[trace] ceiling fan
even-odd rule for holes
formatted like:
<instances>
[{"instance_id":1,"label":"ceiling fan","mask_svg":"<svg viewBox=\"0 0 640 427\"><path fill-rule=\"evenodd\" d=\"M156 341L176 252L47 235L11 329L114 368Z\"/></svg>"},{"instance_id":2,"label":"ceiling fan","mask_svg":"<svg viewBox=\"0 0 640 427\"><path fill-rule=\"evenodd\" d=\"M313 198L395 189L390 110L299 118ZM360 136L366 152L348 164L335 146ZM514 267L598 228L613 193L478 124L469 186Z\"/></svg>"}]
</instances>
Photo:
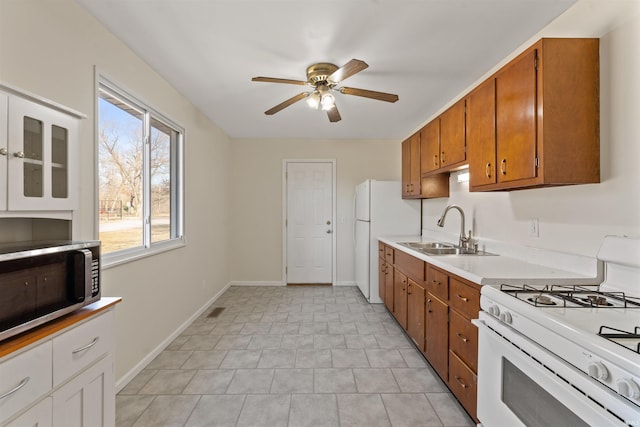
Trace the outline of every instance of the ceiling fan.
<instances>
[{"instance_id":1,"label":"ceiling fan","mask_svg":"<svg viewBox=\"0 0 640 427\"><path fill-rule=\"evenodd\" d=\"M310 65L306 71L307 81L265 77L254 77L251 81L304 85L312 86L313 90L309 92L302 92L265 111L265 115L272 115L301 100L306 98L309 106L316 109L320 107L327 112L330 122L337 122L341 120L340 114L335 104L335 99L332 92L337 92L347 95L354 95L393 103L399 99L398 95L375 91L346 87L338 87L337 85L344 80L367 68L369 64L357 59L352 59L341 67L328 63L318 63Z\"/></svg>"}]
</instances>

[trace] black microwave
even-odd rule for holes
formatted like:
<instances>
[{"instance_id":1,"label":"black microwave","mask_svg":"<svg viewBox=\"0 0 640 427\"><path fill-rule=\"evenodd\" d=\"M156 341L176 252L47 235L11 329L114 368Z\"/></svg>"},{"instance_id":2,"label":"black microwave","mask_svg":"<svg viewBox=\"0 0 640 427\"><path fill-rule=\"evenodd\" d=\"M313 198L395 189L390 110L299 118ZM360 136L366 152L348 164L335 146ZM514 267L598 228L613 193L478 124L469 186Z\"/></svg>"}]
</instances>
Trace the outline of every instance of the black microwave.
<instances>
[{"instance_id":1,"label":"black microwave","mask_svg":"<svg viewBox=\"0 0 640 427\"><path fill-rule=\"evenodd\" d=\"M24 242L0 245L0 341L28 330L59 317L63 316L100 299L100 241L79 242L69 241L47 241L45 242Z\"/></svg>"}]
</instances>

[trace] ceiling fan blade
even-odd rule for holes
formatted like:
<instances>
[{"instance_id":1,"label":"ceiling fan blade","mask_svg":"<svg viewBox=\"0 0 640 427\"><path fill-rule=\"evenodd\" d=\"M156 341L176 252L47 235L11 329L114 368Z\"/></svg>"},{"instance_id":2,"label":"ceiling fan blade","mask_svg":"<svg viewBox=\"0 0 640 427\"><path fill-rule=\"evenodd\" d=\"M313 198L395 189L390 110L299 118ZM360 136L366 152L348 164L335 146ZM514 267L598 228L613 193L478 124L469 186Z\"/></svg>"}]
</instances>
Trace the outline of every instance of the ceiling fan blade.
<instances>
[{"instance_id":1,"label":"ceiling fan blade","mask_svg":"<svg viewBox=\"0 0 640 427\"><path fill-rule=\"evenodd\" d=\"M264 112L267 115L272 115L291 105L300 100L305 98L311 94L308 92L304 92L294 96Z\"/></svg>"},{"instance_id":2,"label":"ceiling fan blade","mask_svg":"<svg viewBox=\"0 0 640 427\"><path fill-rule=\"evenodd\" d=\"M291 84L302 85L306 85L307 83L306 81L287 79L278 78L264 77L254 77L253 76L252 81L263 82L278 83Z\"/></svg>"},{"instance_id":3,"label":"ceiling fan blade","mask_svg":"<svg viewBox=\"0 0 640 427\"><path fill-rule=\"evenodd\" d=\"M341 120L341 117L336 105L334 103L334 106L329 110L327 110L327 114L330 121L331 122L337 122Z\"/></svg>"},{"instance_id":4,"label":"ceiling fan blade","mask_svg":"<svg viewBox=\"0 0 640 427\"><path fill-rule=\"evenodd\" d=\"M353 88L345 87L339 88L339 92L347 95L351 95L369 98L393 103L394 102L398 101L399 97L395 94L381 92L362 89Z\"/></svg>"},{"instance_id":5,"label":"ceiling fan blade","mask_svg":"<svg viewBox=\"0 0 640 427\"><path fill-rule=\"evenodd\" d=\"M329 81L333 83L338 83L359 72L367 68L368 64L363 61L356 59L352 59L346 64L341 67L331 74L327 79Z\"/></svg>"}]
</instances>

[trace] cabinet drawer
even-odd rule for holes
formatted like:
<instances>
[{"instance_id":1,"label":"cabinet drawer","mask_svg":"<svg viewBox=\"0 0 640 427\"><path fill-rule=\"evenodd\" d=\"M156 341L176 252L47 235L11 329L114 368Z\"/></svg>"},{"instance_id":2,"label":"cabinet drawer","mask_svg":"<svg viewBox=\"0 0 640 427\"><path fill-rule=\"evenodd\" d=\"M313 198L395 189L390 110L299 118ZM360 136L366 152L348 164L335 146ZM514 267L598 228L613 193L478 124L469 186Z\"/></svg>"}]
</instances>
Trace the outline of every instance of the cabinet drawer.
<instances>
[{"instance_id":1,"label":"cabinet drawer","mask_svg":"<svg viewBox=\"0 0 640 427\"><path fill-rule=\"evenodd\" d=\"M459 311L466 317L469 319L477 318L479 310L479 306L480 294L479 290L456 279L450 277L450 305Z\"/></svg>"},{"instance_id":2,"label":"cabinet drawer","mask_svg":"<svg viewBox=\"0 0 640 427\"><path fill-rule=\"evenodd\" d=\"M404 273L409 277L420 284L423 284L425 280L425 263L421 260L405 253L399 250L395 255L395 262L396 268Z\"/></svg>"},{"instance_id":3,"label":"cabinet drawer","mask_svg":"<svg viewBox=\"0 0 640 427\"><path fill-rule=\"evenodd\" d=\"M97 360L113 348L113 312L110 310L53 339L53 360L54 366L53 381L54 387L59 385L73 375Z\"/></svg>"},{"instance_id":4,"label":"cabinet drawer","mask_svg":"<svg viewBox=\"0 0 640 427\"><path fill-rule=\"evenodd\" d=\"M449 348L466 364L475 372L477 372L477 359L478 337L478 331L476 326L456 312L452 310L450 313L449 340Z\"/></svg>"},{"instance_id":5,"label":"cabinet drawer","mask_svg":"<svg viewBox=\"0 0 640 427\"><path fill-rule=\"evenodd\" d=\"M476 410L477 412L477 375L455 355L456 354L449 350L449 385L450 389L473 418L477 419Z\"/></svg>"},{"instance_id":6,"label":"cabinet drawer","mask_svg":"<svg viewBox=\"0 0 640 427\"><path fill-rule=\"evenodd\" d=\"M448 300L449 294L449 276L445 273L436 269L429 264L427 267L427 291L439 297L444 300Z\"/></svg>"},{"instance_id":7,"label":"cabinet drawer","mask_svg":"<svg viewBox=\"0 0 640 427\"><path fill-rule=\"evenodd\" d=\"M47 397L36 405L5 426L6 427L23 427L27 426L40 427L52 427L52 418L53 406L51 397Z\"/></svg>"},{"instance_id":8,"label":"cabinet drawer","mask_svg":"<svg viewBox=\"0 0 640 427\"><path fill-rule=\"evenodd\" d=\"M5 396L0 399L0 422L4 421L48 392L52 389L52 347L51 342L45 342L12 358L8 359L0 364L0 396Z\"/></svg>"},{"instance_id":9,"label":"cabinet drawer","mask_svg":"<svg viewBox=\"0 0 640 427\"><path fill-rule=\"evenodd\" d=\"M383 243L379 242L378 244L379 250L379 258L384 259L385 257L385 246Z\"/></svg>"}]
</instances>

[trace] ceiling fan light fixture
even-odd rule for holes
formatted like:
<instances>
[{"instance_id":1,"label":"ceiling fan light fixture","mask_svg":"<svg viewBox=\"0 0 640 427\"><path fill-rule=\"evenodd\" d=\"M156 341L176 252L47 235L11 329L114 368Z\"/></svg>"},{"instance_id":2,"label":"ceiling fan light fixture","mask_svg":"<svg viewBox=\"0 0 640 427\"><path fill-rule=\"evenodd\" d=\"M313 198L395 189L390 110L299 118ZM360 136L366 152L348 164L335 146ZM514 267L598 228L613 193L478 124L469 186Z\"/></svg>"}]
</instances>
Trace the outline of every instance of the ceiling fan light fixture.
<instances>
[{"instance_id":1,"label":"ceiling fan light fixture","mask_svg":"<svg viewBox=\"0 0 640 427\"><path fill-rule=\"evenodd\" d=\"M327 111L332 109L335 105L335 100L333 95L329 93L325 93L324 95L323 93L321 100L322 110Z\"/></svg>"},{"instance_id":2,"label":"ceiling fan light fixture","mask_svg":"<svg viewBox=\"0 0 640 427\"><path fill-rule=\"evenodd\" d=\"M313 109L318 109L318 108L320 104L320 96L318 92L314 91L307 99L306 101L308 106Z\"/></svg>"}]
</instances>

